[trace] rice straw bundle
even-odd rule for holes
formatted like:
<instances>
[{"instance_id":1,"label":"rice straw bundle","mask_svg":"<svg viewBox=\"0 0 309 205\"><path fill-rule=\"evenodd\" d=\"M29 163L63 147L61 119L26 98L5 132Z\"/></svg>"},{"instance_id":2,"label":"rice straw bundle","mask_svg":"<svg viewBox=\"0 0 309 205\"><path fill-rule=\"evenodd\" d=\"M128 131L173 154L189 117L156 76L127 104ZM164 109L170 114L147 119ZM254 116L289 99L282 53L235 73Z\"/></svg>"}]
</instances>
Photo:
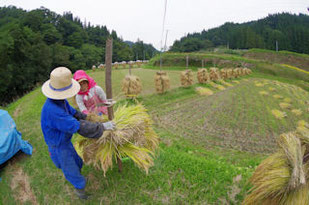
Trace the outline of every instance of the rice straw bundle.
<instances>
[{"instance_id":1,"label":"rice straw bundle","mask_svg":"<svg viewBox=\"0 0 309 205\"><path fill-rule=\"evenodd\" d=\"M210 96L208 95L213 95L213 91L207 88L200 87L196 87L195 89L198 94L201 95L205 95Z\"/></svg>"},{"instance_id":2,"label":"rice straw bundle","mask_svg":"<svg viewBox=\"0 0 309 205\"><path fill-rule=\"evenodd\" d=\"M124 63L126 62L122 63L122 66L125 70L126 66L126 63Z\"/></svg>"},{"instance_id":3,"label":"rice straw bundle","mask_svg":"<svg viewBox=\"0 0 309 205\"><path fill-rule=\"evenodd\" d=\"M235 68L234 70L233 68L233 75L236 79L237 78L240 76L239 68Z\"/></svg>"},{"instance_id":4,"label":"rice straw bundle","mask_svg":"<svg viewBox=\"0 0 309 205\"><path fill-rule=\"evenodd\" d=\"M260 91L259 94L263 96L266 96L270 94L266 91Z\"/></svg>"},{"instance_id":5,"label":"rice straw bundle","mask_svg":"<svg viewBox=\"0 0 309 205\"><path fill-rule=\"evenodd\" d=\"M299 131L299 126L296 132L292 132L280 135L278 142L280 150L274 154L265 159L256 169L250 180L253 186L249 192L251 193L245 198L242 204L248 205L255 204L266 204L270 205L289 204L309 204L309 185L308 181L309 177L309 168L308 159L309 149L308 145L309 141L309 125L305 124L302 128L308 131L307 133ZM302 120L301 124L307 123Z\"/></svg>"},{"instance_id":6,"label":"rice straw bundle","mask_svg":"<svg viewBox=\"0 0 309 205\"><path fill-rule=\"evenodd\" d=\"M229 68L228 70L227 68L227 78L230 79L234 77L233 74L233 69Z\"/></svg>"},{"instance_id":7,"label":"rice straw bundle","mask_svg":"<svg viewBox=\"0 0 309 205\"><path fill-rule=\"evenodd\" d=\"M242 76L246 75L245 70L243 68L239 68L240 76Z\"/></svg>"},{"instance_id":8,"label":"rice straw bundle","mask_svg":"<svg viewBox=\"0 0 309 205\"><path fill-rule=\"evenodd\" d=\"M155 78L155 85L157 93L163 93L167 91L170 87L170 81L168 76L166 72L164 71L160 71L156 73Z\"/></svg>"},{"instance_id":9,"label":"rice straw bundle","mask_svg":"<svg viewBox=\"0 0 309 205\"><path fill-rule=\"evenodd\" d=\"M220 75L222 79L227 79L227 70L225 69L221 69L220 71Z\"/></svg>"},{"instance_id":10,"label":"rice straw bundle","mask_svg":"<svg viewBox=\"0 0 309 205\"><path fill-rule=\"evenodd\" d=\"M122 90L124 93L126 97L133 98L137 97L141 92L142 88L141 82L139 78L139 77L132 75L128 75L123 79L122 84Z\"/></svg>"},{"instance_id":11,"label":"rice straw bundle","mask_svg":"<svg viewBox=\"0 0 309 205\"><path fill-rule=\"evenodd\" d=\"M246 75L252 74L251 73L252 71L250 69L246 68L243 69L243 70L245 74Z\"/></svg>"},{"instance_id":12,"label":"rice straw bundle","mask_svg":"<svg viewBox=\"0 0 309 205\"><path fill-rule=\"evenodd\" d=\"M136 165L147 173L149 169L153 164L153 160L154 152L158 146L159 142L159 138L153 130L152 127L152 122L145 107L140 104L129 106L125 105L118 107L114 114L115 118L113 120L116 125L116 129L104 131L103 135L98 139L90 139L79 136L75 144L74 145L78 153L86 164L90 164L99 169L103 170L105 177L107 170L113 166L113 162L118 158L127 157L131 158ZM96 118L94 122L98 122Z\"/></svg>"},{"instance_id":13,"label":"rice straw bundle","mask_svg":"<svg viewBox=\"0 0 309 205\"><path fill-rule=\"evenodd\" d=\"M291 108L291 104L283 102L278 104L280 105L279 106L283 109L290 109Z\"/></svg>"},{"instance_id":14,"label":"rice straw bundle","mask_svg":"<svg viewBox=\"0 0 309 205\"><path fill-rule=\"evenodd\" d=\"M277 99L282 99L283 97L279 95L276 94L272 96Z\"/></svg>"},{"instance_id":15,"label":"rice straw bundle","mask_svg":"<svg viewBox=\"0 0 309 205\"><path fill-rule=\"evenodd\" d=\"M188 69L189 70L182 71L181 74L181 85L185 87L188 87L192 85L193 83L193 74L192 70Z\"/></svg>"},{"instance_id":16,"label":"rice straw bundle","mask_svg":"<svg viewBox=\"0 0 309 205\"><path fill-rule=\"evenodd\" d=\"M292 100L289 98L284 98L284 102L289 103L291 103Z\"/></svg>"},{"instance_id":17,"label":"rice straw bundle","mask_svg":"<svg viewBox=\"0 0 309 205\"><path fill-rule=\"evenodd\" d=\"M298 126L296 132L297 133L299 138L307 143L309 143L309 123L308 123L303 120L302 120L298 122Z\"/></svg>"},{"instance_id":18,"label":"rice straw bundle","mask_svg":"<svg viewBox=\"0 0 309 205\"><path fill-rule=\"evenodd\" d=\"M293 109L290 111L296 115L296 116L300 116L302 113L303 112L299 109Z\"/></svg>"},{"instance_id":19,"label":"rice straw bundle","mask_svg":"<svg viewBox=\"0 0 309 205\"><path fill-rule=\"evenodd\" d=\"M114 65L112 66L114 69L118 69L119 64L120 63L116 62L112 64Z\"/></svg>"},{"instance_id":20,"label":"rice straw bundle","mask_svg":"<svg viewBox=\"0 0 309 205\"><path fill-rule=\"evenodd\" d=\"M205 83L209 81L210 79L209 73L208 73L207 69L203 68L199 68L197 74L197 78L199 83Z\"/></svg>"},{"instance_id":21,"label":"rice straw bundle","mask_svg":"<svg viewBox=\"0 0 309 205\"><path fill-rule=\"evenodd\" d=\"M101 63L98 67L98 69L104 69L104 65L102 64Z\"/></svg>"},{"instance_id":22,"label":"rice straw bundle","mask_svg":"<svg viewBox=\"0 0 309 205\"><path fill-rule=\"evenodd\" d=\"M255 86L259 87L263 87L265 85L263 83L257 82L259 83L255 83Z\"/></svg>"},{"instance_id":23,"label":"rice straw bundle","mask_svg":"<svg viewBox=\"0 0 309 205\"><path fill-rule=\"evenodd\" d=\"M232 80L233 83L240 84L240 82L236 80Z\"/></svg>"},{"instance_id":24,"label":"rice straw bundle","mask_svg":"<svg viewBox=\"0 0 309 205\"><path fill-rule=\"evenodd\" d=\"M96 66L94 64L92 67L92 71L95 71L96 70Z\"/></svg>"},{"instance_id":25,"label":"rice straw bundle","mask_svg":"<svg viewBox=\"0 0 309 205\"><path fill-rule=\"evenodd\" d=\"M220 74L218 68L214 67L213 67L211 68L210 69L210 79L211 81L215 81L220 79Z\"/></svg>"},{"instance_id":26,"label":"rice straw bundle","mask_svg":"<svg viewBox=\"0 0 309 205\"><path fill-rule=\"evenodd\" d=\"M274 109L273 111L272 109L272 113L277 119L281 119L288 116L287 115L286 113L276 109Z\"/></svg>"},{"instance_id":27,"label":"rice straw bundle","mask_svg":"<svg viewBox=\"0 0 309 205\"><path fill-rule=\"evenodd\" d=\"M221 85L217 84L213 82L208 83L213 87L220 90L225 90L225 87Z\"/></svg>"},{"instance_id":28,"label":"rice straw bundle","mask_svg":"<svg viewBox=\"0 0 309 205\"><path fill-rule=\"evenodd\" d=\"M233 87L233 85L223 80L219 80L220 83L229 87Z\"/></svg>"},{"instance_id":29,"label":"rice straw bundle","mask_svg":"<svg viewBox=\"0 0 309 205\"><path fill-rule=\"evenodd\" d=\"M272 91L272 92L276 90L275 88L271 87L269 87L269 90Z\"/></svg>"}]
</instances>

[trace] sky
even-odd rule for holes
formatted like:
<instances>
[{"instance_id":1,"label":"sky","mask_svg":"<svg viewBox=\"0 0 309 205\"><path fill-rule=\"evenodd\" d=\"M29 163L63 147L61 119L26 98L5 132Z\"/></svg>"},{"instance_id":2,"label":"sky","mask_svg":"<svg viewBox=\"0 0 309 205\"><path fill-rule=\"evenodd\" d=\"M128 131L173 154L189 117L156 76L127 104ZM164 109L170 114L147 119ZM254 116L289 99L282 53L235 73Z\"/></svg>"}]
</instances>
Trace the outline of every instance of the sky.
<instances>
[{"instance_id":1,"label":"sky","mask_svg":"<svg viewBox=\"0 0 309 205\"><path fill-rule=\"evenodd\" d=\"M227 22L242 23L263 18L270 14L286 12L297 14L301 13L309 15L308 6L309 8L309 0L89 0L84 1L74 0L0 0L0 7L5 6L13 5L28 11L39 8L42 6L50 10L59 14L70 11L73 15L78 17L84 22L85 20L93 25L105 25L110 31L115 30L118 36L125 40L136 42L138 38L145 43L151 43L155 48L159 50L165 45L165 40L167 47L171 46L175 40L177 40L189 33L200 32L204 29L207 30L221 25ZM165 1L167 1L165 21L163 30L163 25Z\"/></svg>"}]
</instances>

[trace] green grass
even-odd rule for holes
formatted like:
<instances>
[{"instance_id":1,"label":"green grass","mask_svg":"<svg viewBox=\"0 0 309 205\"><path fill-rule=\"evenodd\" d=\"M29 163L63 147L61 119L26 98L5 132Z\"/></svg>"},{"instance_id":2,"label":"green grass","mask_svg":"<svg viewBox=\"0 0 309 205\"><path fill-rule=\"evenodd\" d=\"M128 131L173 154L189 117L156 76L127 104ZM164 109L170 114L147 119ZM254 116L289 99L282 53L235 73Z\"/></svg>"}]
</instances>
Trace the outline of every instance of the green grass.
<instances>
[{"instance_id":1,"label":"green grass","mask_svg":"<svg viewBox=\"0 0 309 205\"><path fill-rule=\"evenodd\" d=\"M226 115L222 112L213 115L214 122L223 127L248 129L252 132L266 135L268 127L247 125L245 124L256 121L262 123L266 120L270 127L276 131L283 128L290 129L295 125L290 122L297 121L295 117L282 122L274 120L271 115L263 116L259 110L277 105L277 101L270 99L264 102L262 96L252 96L252 88L257 92L259 88L252 85L253 81L262 79L279 80L287 85L297 85L300 81L258 73L253 74L252 77L242 77L250 80L247 82L237 79L241 84L237 84L230 81L234 86L224 91L217 90L208 85L195 84L188 88L180 87L179 70L173 68L168 71L173 89L166 93L158 95L154 93L154 75L157 70L147 69L133 69L132 74L141 77L143 85L143 94L137 99L144 103L155 122L154 127L161 140L160 146L155 159L155 166L150 169L148 176L136 167L131 160L123 162L123 172L119 173L116 167L108 172L105 178L103 172L86 165L81 172L90 179L86 189L93 196L84 204L123 204L197 204L201 203L214 204L240 204L250 186L247 181L256 167L267 155L241 151L236 147L232 149L226 145L205 144L205 139L215 140L215 136L211 136L206 133L203 137L191 138L199 135L199 129L193 129L182 124L174 124L182 119L189 121L194 126L204 122L208 117L210 113L215 113L220 107L220 102L230 103L229 98L234 98L238 103L230 107L234 113L234 117ZM5 108L15 120L18 130L22 132L24 139L29 141L35 147L32 157L27 156L15 161L12 166L7 166L0 173L1 180L0 185L0 204L20 204L13 194L19 194L20 190L10 190L15 167L20 167L29 178L30 188L39 204L82 204L74 195L72 186L64 178L62 172L55 167L50 158L40 127L40 112L46 98L42 94L39 87L32 92ZM126 102L121 93L121 81L129 70L122 69L113 71L113 94L122 103ZM277 90L283 96L294 98L305 98L307 94L302 94L285 86ZM210 97L199 96L194 89L198 86L203 86L211 89L216 93ZM86 71L104 88L104 73L100 71ZM174 116L180 116L170 124L161 125L157 119ZM204 117L200 109L196 109L196 105L202 102L209 102L209 107ZM245 118L238 118L246 108L246 104L252 105L246 112ZM233 182L241 174L241 181ZM299 102L293 102L293 106L300 106ZM241 123L238 119L243 119L245 123ZM242 96L240 100L235 96ZM179 130L174 130L174 126Z\"/></svg>"}]
</instances>

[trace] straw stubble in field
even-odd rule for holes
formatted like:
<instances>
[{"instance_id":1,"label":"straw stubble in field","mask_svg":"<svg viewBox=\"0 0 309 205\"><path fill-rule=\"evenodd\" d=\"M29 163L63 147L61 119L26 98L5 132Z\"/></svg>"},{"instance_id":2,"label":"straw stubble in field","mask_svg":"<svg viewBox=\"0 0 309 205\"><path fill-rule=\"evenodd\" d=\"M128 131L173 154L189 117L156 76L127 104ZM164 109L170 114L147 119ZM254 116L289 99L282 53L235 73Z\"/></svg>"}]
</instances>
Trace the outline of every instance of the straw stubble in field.
<instances>
[{"instance_id":1,"label":"straw stubble in field","mask_svg":"<svg viewBox=\"0 0 309 205\"><path fill-rule=\"evenodd\" d=\"M297 121L303 118L308 121L309 116L299 116L290 114L288 117L281 120L276 119L272 114L272 109L279 109L280 99L275 99L270 95L267 96L258 94L260 91L271 86L276 89L275 93L287 98L295 99L291 103L294 108L305 109L305 105L298 102L309 98L309 94L305 91L298 90L299 92L293 91L296 87L281 83L272 83L272 81L265 83L264 87L259 87L255 86L254 81L244 81L239 85L230 89L218 92L211 96L203 97L197 97L194 99L189 99L178 103L176 108L172 105L166 106L166 111L161 111L158 117L157 122L163 127L189 139L198 144L203 143L206 147L213 146L217 146L237 149L257 153L270 153L276 150L276 137L281 133L295 129Z\"/></svg>"}]
</instances>

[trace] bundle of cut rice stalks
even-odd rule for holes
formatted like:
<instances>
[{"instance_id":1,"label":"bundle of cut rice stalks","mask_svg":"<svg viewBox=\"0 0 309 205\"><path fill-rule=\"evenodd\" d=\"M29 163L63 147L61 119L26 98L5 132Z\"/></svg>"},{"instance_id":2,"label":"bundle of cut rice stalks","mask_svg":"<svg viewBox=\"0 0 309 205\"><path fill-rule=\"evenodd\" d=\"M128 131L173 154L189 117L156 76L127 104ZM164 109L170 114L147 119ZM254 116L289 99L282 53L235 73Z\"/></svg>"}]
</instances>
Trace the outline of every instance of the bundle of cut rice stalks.
<instances>
[{"instance_id":1,"label":"bundle of cut rice stalks","mask_svg":"<svg viewBox=\"0 0 309 205\"><path fill-rule=\"evenodd\" d=\"M100 64L98 67L98 69L104 69L105 65L104 67L104 64Z\"/></svg>"},{"instance_id":2,"label":"bundle of cut rice stalks","mask_svg":"<svg viewBox=\"0 0 309 205\"><path fill-rule=\"evenodd\" d=\"M300 109L292 109L291 112L297 116L300 116L302 114L302 110Z\"/></svg>"},{"instance_id":3,"label":"bundle of cut rice stalks","mask_svg":"<svg viewBox=\"0 0 309 205\"><path fill-rule=\"evenodd\" d=\"M266 96L270 94L266 91L260 91L259 94L263 96Z\"/></svg>"},{"instance_id":4,"label":"bundle of cut rice stalks","mask_svg":"<svg viewBox=\"0 0 309 205\"><path fill-rule=\"evenodd\" d=\"M279 146L279 150L274 154L265 159L256 169L250 181L254 186L249 190L250 194L244 199L242 205L279 205L283 204L296 205L309 204L309 161L308 163L309 155L309 137L308 133L298 131L298 128L297 131L280 135L278 142ZM309 124L302 126L302 130L309 131Z\"/></svg>"},{"instance_id":5,"label":"bundle of cut rice stalks","mask_svg":"<svg viewBox=\"0 0 309 205\"><path fill-rule=\"evenodd\" d=\"M227 79L227 70L225 69L221 69L220 71L220 75L223 80Z\"/></svg>"},{"instance_id":6,"label":"bundle of cut rice stalks","mask_svg":"<svg viewBox=\"0 0 309 205\"><path fill-rule=\"evenodd\" d=\"M280 103L279 102L279 106L283 109L290 109L291 108L291 104L284 102Z\"/></svg>"},{"instance_id":7,"label":"bundle of cut rice stalks","mask_svg":"<svg viewBox=\"0 0 309 205\"><path fill-rule=\"evenodd\" d=\"M219 80L220 83L229 87L233 87L233 85L223 80Z\"/></svg>"},{"instance_id":8,"label":"bundle of cut rice stalks","mask_svg":"<svg viewBox=\"0 0 309 205\"><path fill-rule=\"evenodd\" d=\"M92 67L92 71L95 71L96 70L96 66L94 64Z\"/></svg>"},{"instance_id":9,"label":"bundle of cut rice stalks","mask_svg":"<svg viewBox=\"0 0 309 205\"><path fill-rule=\"evenodd\" d=\"M251 69L245 68L243 70L245 75L248 75L252 73Z\"/></svg>"},{"instance_id":10,"label":"bundle of cut rice stalks","mask_svg":"<svg viewBox=\"0 0 309 205\"><path fill-rule=\"evenodd\" d=\"M167 91L170 87L170 80L166 72L164 71L160 71L156 73L155 78L155 85L157 93L163 93Z\"/></svg>"},{"instance_id":11,"label":"bundle of cut rice stalks","mask_svg":"<svg viewBox=\"0 0 309 205\"><path fill-rule=\"evenodd\" d=\"M181 74L181 85L184 87L188 87L192 85L193 83L193 74L192 70L188 69L189 70L182 71Z\"/></svg>"},{"instance_id":12,"label":"bundle of cut rice stalks","mask_svg":"<svg viewBox=\"0 0 309 205\"><path fill-rule=\"evenodd\" d=\"M235 68L234 70L233 68L233 74L234 78L238 78L240 75L239 68Z\"/></svg>"},{"instance_id":13,"label":"bundle of cut rice stalks","mask_svg":"<svg viewBox=\"0 0 309 205\"><path fill-rule=\"evenodd\" d=\"M195 89L198 94L201 95L205 95L210 96L208 95L213 95L213 91L211 89L207 88L200 87L196 87Z\"/></svg>"},{"instance_id":14,"label":"bundle of cut rice stalks","mask_svg":"<svg viewBox=\"0 0 309 205\"><path fill-rule=\"evenodd\" d=\"M210 79L211 81L215 81L221 79L220 74L218 68L214 67L213 67L211 68L210 69Z\"/></svg>"},{"instance_id":15,"label":"bundle of cut rice stalks","mask_svg":"<svg viewBox=\"0 0 309 205\"><path fill-rule=\"evenodd\" d=\"M141 81L140 81L139 77L132 75L128 75L123 79L122 84L122 90L127 98L134 98L138 96L141 93L142 89Z\"/></svg>"},{"instance_id":16,"label":"bundle of cut rice stalks","mask_svg":"<svg viewBox=\"0 0 309 205\"><path fill-rule=\"evenodd\" d=\"M276 109L274 109L273 111L272 109L272 113L277 119L281 119L287 117L287 114L286 113Z\"/></svg>"},{"instance_id":17,"label":"bundle of cut rice stalks","mask_svg":"<svg viewBox=\"0 0 309 205\"><path fill-rule=\"evenodd\" d=\"M233 70L234 69L231 68L227 69L227 78L230 79L234 78L233 74Z\"/></svg>"},{"instance_id":18,"label":"bundle of cut rice stalks","mask_svg":"<svg viewBox=\"0 0 309 205\"><path fill-rule=\"evenodd\" d=\"M279 95L276 94L272 96L277 99L282 99L283 97Z\"/></svg>"},{"instance_id":19,"label":"bundle of cut rice stalks","mask_svg":"<svg viewBox=\"0 0 309 205\"><path fill-rule=\"evenodd\" d=\"M158 137L152 128L152 122L145 107L140 104L129 106L125 105L118 107L114 114L114 121L117 129L104 131L103 135L98 139L91 139L78 136L74 145L78 154L82 157L83 161L87 164L91 165L104 171L104 177L108 169L112 168L114 162L117 162L117 158L127 157L131 158L136 165L147 173L149 169L153 164L153 157L156 149L159 143L159 139ZM108 120L94 115L92 115L88 120L95 122L103 122Z\"/></svg>"},{"instance_id":20,"label":"bundle of cut rice stalks","mask_svg":"<svg viewBox=\"0 0 309 205\"><path fill-rule=\"evenodd\" d=\"M197 74L197 78L199 83L205 83L209 81L210 81L210 77L208 72L207 69L203 68L199 68Z\"/></svg>"},{"instance_id":21,"label":"bundle of cut rice stalks","mask_svg":"<svg viewBox=\"0 0 309 205\"><path fill-rule=\"evenodd\" d=\"M221 85L217 84L213 82L208 83L213 87L220 90L225 90L225 87Z\"/></svg>"},{"instance_id":22,"label":"bundle of cut rice stalks","mask_svg":"<svg viewBox=\"0 0 309 205\"><path fill-rule=\"evenodd\" d=\"M269 90L272 91L272 92L276 90L275 88L271 87L269 87Z\"/></svg>"}]
</instances>

